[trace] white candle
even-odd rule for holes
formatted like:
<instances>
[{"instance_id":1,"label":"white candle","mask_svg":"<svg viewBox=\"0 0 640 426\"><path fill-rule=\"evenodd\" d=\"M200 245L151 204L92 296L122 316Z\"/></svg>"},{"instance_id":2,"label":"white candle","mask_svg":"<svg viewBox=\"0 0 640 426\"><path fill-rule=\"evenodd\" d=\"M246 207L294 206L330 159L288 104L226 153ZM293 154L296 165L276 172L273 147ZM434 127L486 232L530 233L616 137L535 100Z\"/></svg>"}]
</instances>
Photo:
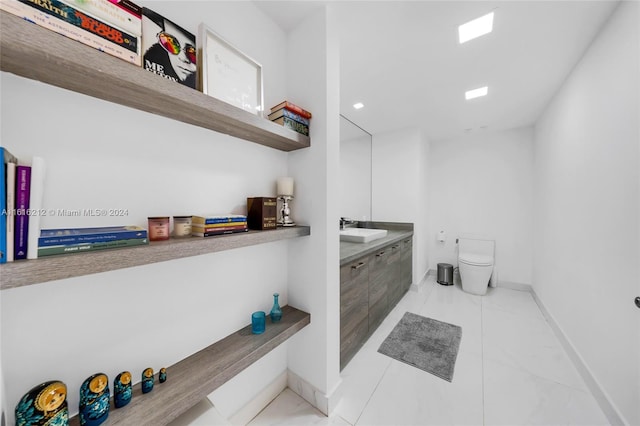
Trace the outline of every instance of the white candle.
<instances>
[{"instance_id":1,"label":"white candle","mask_svg":"<svg viewBox=\"0 0 640 426\"><path fill-rule=\"evenodd\" d=\"M293 196L293 187L294 185L293 178L289 177L281 177L277 179L277 195L281 196Z\"/></svg>"}]
</instances>

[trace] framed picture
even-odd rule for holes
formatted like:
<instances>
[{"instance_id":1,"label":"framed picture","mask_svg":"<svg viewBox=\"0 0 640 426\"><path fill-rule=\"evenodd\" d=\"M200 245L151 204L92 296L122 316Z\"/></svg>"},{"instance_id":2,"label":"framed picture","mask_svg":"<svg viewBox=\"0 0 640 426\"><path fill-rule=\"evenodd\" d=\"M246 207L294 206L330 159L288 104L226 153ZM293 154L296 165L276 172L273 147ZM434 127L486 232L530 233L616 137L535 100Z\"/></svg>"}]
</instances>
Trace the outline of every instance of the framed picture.
<instances>
[{"instance_id":1,"label":"framed picture","mask_svg":"<svg viewBox=\"0 0 640 426\"><path fill-rule=\"evenodd\" d=\"M197 62L201 69L199 83L199 88L203 93L260 116L263 116L263 89L262 66L227 42L203 23L198 27L197 48L199 56Z\"/></svg>"}]
</instances>

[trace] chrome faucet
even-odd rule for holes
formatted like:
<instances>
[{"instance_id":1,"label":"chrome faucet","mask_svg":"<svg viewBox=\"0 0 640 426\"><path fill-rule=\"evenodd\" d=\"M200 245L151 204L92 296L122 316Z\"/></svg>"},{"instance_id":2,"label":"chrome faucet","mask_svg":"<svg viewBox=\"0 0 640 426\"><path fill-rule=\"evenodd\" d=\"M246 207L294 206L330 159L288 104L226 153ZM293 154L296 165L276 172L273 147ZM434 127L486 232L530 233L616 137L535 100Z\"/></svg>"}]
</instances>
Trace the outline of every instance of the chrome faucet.
<instances>
[{"instance_id":1,"label":"chrome faucet","mask_svg":"<svg viewBox=\"0 0 640 426\"><path fill-rule=\"evenodd\" d=\"M340 230L344 230L345 229L345 225L350 224L355 224L358 222L348 218L342 217L340 219Z\"/></svg>"}]
</instances>

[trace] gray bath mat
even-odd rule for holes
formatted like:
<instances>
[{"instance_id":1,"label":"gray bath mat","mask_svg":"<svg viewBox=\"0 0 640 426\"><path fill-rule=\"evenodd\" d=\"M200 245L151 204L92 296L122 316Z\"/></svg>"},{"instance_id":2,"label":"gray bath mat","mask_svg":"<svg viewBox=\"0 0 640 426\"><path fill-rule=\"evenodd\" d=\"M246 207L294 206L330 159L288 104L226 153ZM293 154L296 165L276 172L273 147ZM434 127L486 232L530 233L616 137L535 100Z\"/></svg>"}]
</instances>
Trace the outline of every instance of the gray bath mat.
<instances>
[{"instance_id":1,"label":"gray bath mat","mask_svg":"<svg viewBox=\"0 0 640 426\"><path fill-rule=\"evenodd\" d=\"M453 377L454 369L462 333L461 327L411 313L407 311L379 348L378 352L400 361L418 368L451 382Z\"/></svg>"}]
</instances>

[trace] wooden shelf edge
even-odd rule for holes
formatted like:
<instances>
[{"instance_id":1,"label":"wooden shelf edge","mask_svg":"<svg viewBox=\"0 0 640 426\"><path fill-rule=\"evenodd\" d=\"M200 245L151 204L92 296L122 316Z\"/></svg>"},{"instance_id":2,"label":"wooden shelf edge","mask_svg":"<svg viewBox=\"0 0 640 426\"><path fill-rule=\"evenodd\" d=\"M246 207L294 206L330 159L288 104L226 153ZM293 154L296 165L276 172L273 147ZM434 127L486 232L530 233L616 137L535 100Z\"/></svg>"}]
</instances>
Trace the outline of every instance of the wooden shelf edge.
<instances>
[{"instance_id":1,"label":"wooden shelf edge","mask_svg":"<svg viewBox=\"0 0 640 426\"><path fill-rule=\"evenodd\" d=\"M112 403L109 416L104 425L123 425L146 424L163 425L169 423L218 388L310 323L310 314L289 306L284 306L282 320L274 325L267 319L265 333L258 335L252 334L250 325L236 332L167 368L167 381L162 384L158 383L157 376L153 390L147 394L142 394L139 383L134 385L132 401L126 406L116 410ZM70 418L70 425L79 425L78 415ZM136 378L138 372L132 372Z\"/></svg>"},{"instance_id":2,"label":"wooden shelf edge","mask_svg":"<svg viewBox=\"0 0 640 426\"><path fill-rule=\"evenodd\" d=\"M22 260L0 265L0 289L4 290L57 280L76 277L98 273L212 253L310 235L310 226L296 226L265 231L255 231L204 238L196 237L181 239L172 239L161 242L152 242L147 246L143 246L66 255L52 256L34 260Z\"/></svg>"},{"instance_id":3,"label":"wooden shelf edge","mask_svg":"<svg viewBox=\"0 0 640 426\"><path fill-rule=\"evenodd\" d=\"M310 146L310 138L246 111L195 90L163 78L134 65L13 15L5 11L0 11L0 68L4 71L91 96L219 132L283 151L292 151Z\"/></svg>"}]
</instances>

